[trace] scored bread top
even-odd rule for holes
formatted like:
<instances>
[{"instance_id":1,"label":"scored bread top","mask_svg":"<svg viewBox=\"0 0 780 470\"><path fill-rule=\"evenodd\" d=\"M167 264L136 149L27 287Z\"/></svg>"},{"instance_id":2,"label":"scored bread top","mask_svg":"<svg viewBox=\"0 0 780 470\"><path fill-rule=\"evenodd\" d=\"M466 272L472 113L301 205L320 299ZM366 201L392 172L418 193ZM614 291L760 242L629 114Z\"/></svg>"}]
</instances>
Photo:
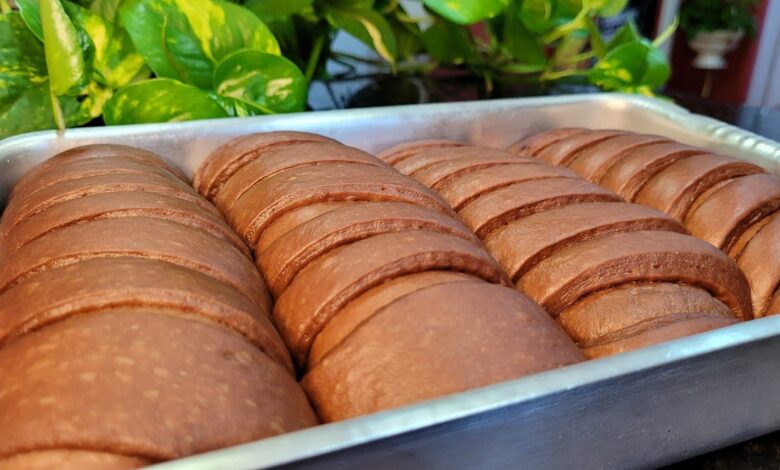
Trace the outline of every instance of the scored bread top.
<instances>
[{"instance_id":1,"label":"scored bread top","mask_svg":"<svg viewBox=\"0 0 780 470\"><path fill-rule=\"evenodd\" d=\"M506 275L497 263L480 247L460 237L449 234L420 230L381 234L340 247L315 260L303 269L278 299L274 311L276 323L299 364L304 364L312 341L330 319L349 302L369 289L399 276L430 270L447 269L472 274L489 282L509 284Z\"/></svg>"},{"instance_id":2,"label":"scored bread top","mask_svg":"<svg viewBox=\"0 0 780 470\"><path fill-rule=\"evenodd\" d=\"M265 312L226 284L196 271L158 260L124 257L87 259L73 264L45 270L10 287L0 297L0 344L34 330L74 315L82 315L108 308L132 306L162 307L180 312L182 316L224 325L244 336L276 360L292 369L287 351Z\"/></svg>"},{"instance_id":3,"label":"scored bread top","mask_svg":"<svg viewBox=\"0 0 780 470\"><path fill-rule=\"evenodd\" d=\"M0 429L10 430L0 442L0 458L14 454L46 449L76 449L105 451L154 461L175 458L251 441L311 426L317 423L304 395L289 372L241 337L222 327L182 318L165 310L135 307L115 309L72 317L31 333L0 349Z\"/></svg>"},{"instance_id":4,"label":"scored bread top","mask_svg":"<svg viewBox=\"0 0 780 470\"><path fill-rule=\"evenodd\" d=\"M413 230L424 230L451 234L479 244L477 238L458 220L428 208L400 202L367 202L346 205L335 209L299 225L283 235L267 249L266 254L258 259L258 263L272 291L277 296L283 292L299 271L320 256L340 246L380 234L394 232Z\"/></svg>"},{"instance_id":5,"label":"scored bread top","mask_svg":"<svg viewBox=\"0 0 780 470\"><path fill-rule=\"evenodd\" d=\"M213 201L216 197L224 183L237 171L246 164L272 150L285 146L311 142L336 142L331 139L320 135L303 132L289 131L277 131L273 132L256 133L238 137L224 144L211 153L198 169L193 180L193 185L198 192L208 199Z\"/></svg>"}]
</instances>

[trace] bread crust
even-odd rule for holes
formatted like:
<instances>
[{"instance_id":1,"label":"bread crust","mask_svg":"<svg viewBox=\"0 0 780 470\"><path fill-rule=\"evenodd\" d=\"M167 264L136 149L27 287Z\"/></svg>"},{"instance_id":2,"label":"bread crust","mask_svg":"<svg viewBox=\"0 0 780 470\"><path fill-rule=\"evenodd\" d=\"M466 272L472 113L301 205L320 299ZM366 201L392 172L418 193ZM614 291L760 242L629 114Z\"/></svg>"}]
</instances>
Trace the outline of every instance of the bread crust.
<instances>
[{"instance_id":1,"label":"bread crust","mask_svg":"<svg viewBox=\"0 0 780 470\"><path fill-rule=\"evenodd\" d=\"M400 276L426 271L447 269L471 274L489 282L510 285L508 278L499 265L480 247L455 235L418 230L378 235L335 249L314 261L301 271L279 298L274 310L274 316L277 325L298 364L304 365L312 342L327 323L347 304L371 288Z\"/></svg>"},{"instance_id":2,"label":"bread crust","mask_svg":"<svg viewBox=\"0 0 780 470\"><path fill-rule=\"evenodd\" d=\"M674 232L650 231L634 231L636 232L617 233L586 241L559 251L536 265L516 285L555 317L586 295L607 288L631 282L678 282L703 288L732 309L738 319L747 320L753 317L749 288L744 275L726 255L709 244L687 235Z\"/></svg>"},{"instance_id":3,"label":"bread crust","mask_svg":"<svg viewBox=\"0 0 780 470\"><path fill-rule=\"evenodd\" d=\"M424 230L449 234L460 237L479 245L479 241L465 226L456 219L427 208L400 202L369 202L342 206L299 225L282 236L268 248L264 256L258 257L258 265L276 298L283 292L298 273L310 263L334 249L347 244L380 234L413 230Z\"/></svg>"},{"instance_id":4,"label":"bread crust","mask_svg":"<svg viewBox=\"0 0 780 470\"><path fill-rule=\"evenodd\" d=\"M214 201L222 186L235 172L248 163L260 157L271 150L286 146L312 142L336 142L324 136L305 132L287 131L274 131L244 135L229 141L213 151L201 165L195 174L193 185L197 191L209 200Z\"/></svg>"},{"instance_id":5,"label":"bread crust","mask_svg":"<svg viewBox=\"0 0 780 470\"><path fill-rule=\"evenodd\" d=\"M358 327L305 376L302 383L321 419L326 422L349 418L520 377L540 371L580 362L583 358L577 348L539 307L513 289L482 282L465 281L440 284L417 290L387 305ZM485 299L490 299L491 308L485 308Z\"/></svg>"}]
</instances>

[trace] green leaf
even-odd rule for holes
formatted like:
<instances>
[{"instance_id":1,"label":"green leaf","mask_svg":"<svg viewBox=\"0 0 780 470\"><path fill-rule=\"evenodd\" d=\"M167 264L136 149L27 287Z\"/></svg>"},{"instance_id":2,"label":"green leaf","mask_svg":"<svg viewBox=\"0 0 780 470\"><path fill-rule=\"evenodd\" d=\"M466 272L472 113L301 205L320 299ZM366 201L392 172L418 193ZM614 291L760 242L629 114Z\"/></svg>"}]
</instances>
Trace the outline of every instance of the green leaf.
<instances>
[{"instance_id":1,"label":"green leaf","mask_svg":"<svg viewBox=\"0 0 780 470\"><path fill-rule=\"evenodd\" d=\"M256 15L263 21L267 23L272 21L281 20L291 15L299 12L311 6L314 0L249 0L243 5Z\"/></svg>"},{"instance_id":2,"label":"green leaf","mask_svg":"<svg viewBox=\"0 0 780 470\"><path fill-rule=\"evenodd\" d=\"M670 73L670 67L664 55L659 51L644 41L630 43L621 45L611 50L600 60L594 66L589 73L589 77L592 82L607 90L617 90L642 87L652 90L660 87L668 80Z\"/></svg>"},{"instance_id":3,"label":"green leaf","mask_svg":"<svg viewBox=\"0 0 780 470\"><path fill-rule=\"evenodd\" d=\"M116 20L119 7L122 0L94 0L94 2L90 5L89 10L93 13L101 17L108 22L112 23Z\"/></svg>"},{"instance_id":4,"label":"green leaf","mask_svg":"<svg viewBox=\"0 0 780 470\"><path fill-rule=\"evenodd\" d=\"M596 4L595 6L598 10L598 14L604 17L608 17L616 15L625 9L626 5L628 4L628 0L602 0L598 2L591 2Z\"/></svg>"},{"instance_id":5,"label":"green leaf","mask_svg":"<svg viewBox=\"0 0 780 470\"><path fill-rule=\"evenodd\" d=\"M273 54L280 54L278 43L267 26L250 11L240 6L219 0L129 0L119 9L122 21L137 49L158 77L173 78L203 88L211 88L214 68L221 59L238 50L251 49Z\"/></svg>"},{"instance_id":6,"label":"green leaf","mask_svg":"<svg viewBox=\"0 0 780 470\"><path fill-rule=\"evenodd\" d=\"M446 19L455 23L464 25L473 24L494 17L503 11L509 4L511 0L424 0L424 4L429 8Z\"/></svg>"},{"instance_id":7,"label":"green leaf","mask_svg":"<svg viewBox=\"0 0 780 470\"><path fill-rule=\"evenodd\" d=\"M54 94L58 96L80 92L90 80L91 73L89 59L89 50L91 43L88 38L81 34L69 17L62 3L58 0L40 0L40 17L43 30L44 46L47 68L49 72L50 86Z\"/></svg>"},{"instance_id":8,"label":"green leaf","mask_svg":"<svg viewBox=\"0 0 780 470\"><path fill-rule=\"evenodd\" d=\"M304 111L307 92L306 80L300 70L290 61L282 57L251 50L244 50L232 54L221 61L216 68L214 81L218 95L229 97L255 107L258 114Z\"/></svg>"},{"instance_id":9,"label":"green leaf","mask_svg":"<svg viewBox=\"0 0 780 470\"><path fill-rule=\"evenodd\" d=\"M517 12L517 16L530 31L539 34L547 32L552 27L551 20L553 12L553 5L551 0L522 0L520 8Z\"/></svg>"},{"instance_id":10,"label":"green leaf","mask_svg":"<svg viewBox=\"0 0 780 470\"><path fill-rule=\"evenodd\" d=\"M424 31L422 35L422 40L426 50L435 61L442 63L460 64L467 60L475 54L475 50L470 38L469 34L464 28L448 22L439 21Z\"/></svg>"},{"instance_id":11,"label":"green leaf","mask_svg":"<svg viewBox=\"0 0 780 470\"><path fill-rule=\"evenodd\" d=\"M501 37L504 45L513 58L527 65L544 67L547 63L547 57L543 46L538 39L538 37L531 32L519 18L516 13L514 4L512 4L503 21Z\"/></svg>"},{"instance_id":12,"label":"green leaf","mask_svg":"<svg viewBox=\"0 0 780 470\"><path fill-rule=\"evenodd\" d=\"M423 47L421 39L422 33L417 25L413 23L409 23L400 21L397 15L388 15L386 19L393 30L396 40L398 57L405 59L409 58L418 53Z\"/></svg>"},{"instance_id":13,"label":"green leaf","mask_svg":"<svg viewBox=\"0 0 780 470\"><path fill-rule=\"evenodd\" d=\"M17 0L16 3L22 18L32 33L42 42L43 40L43 28L41 23L39 1L37 0Z\"/></svg>"},{"instance_id":14,"label":"green leaf","mask_svg":"<svg viewBox=\"0 0 780 470\"><path fill-rule=\"evenodd\" d=\"M633 22L629 21L622 26L612 37L608 42L606 46L607 50L611 50L621 45L641 41L642 37L638 31L635 24Z\"/></svg>"},{"instance_id":15,"label":"green leaf","mask_svg":"<svg viewBox=\"0 0 780 470\"><path fill-rule=\"evenodd\" d=\"M71 5L69 11L73 19L89 36L95 47L95 54L94 69L97 81L112 88L120 88L138 76L146 67L142 56L137 53L126 31L120 29L100 16L82 7ZM97 5L97 2L91 6Z\"/></svg>"},{"instance_id":16,"label":"green leaf","mask_svg":"<svg viewBox=\"0 0 780 470\"><path fill-rule=\"evenodd\" d=\"M394 32L386 20L378 13L372 10L355 10L330 7L326 10L326 18L333 27L344 30L366 44L374 48L379 55L390 63L394 63L397 55L397 47Z\"/></svg>"},{"instance_id":17,"label":"green leaf","mask_svg":"<svg viewBox=\"0 0 780 470\"><path fill-rule=\"evenodd\" d=\"M226 112L213 97L206 92L195 87L170 79L152 79L129 85L118 91L107 104L104 111L104 121L109 125L160 122L167 122L226 117L229 116Z\"/></svg>"}]
</instances>

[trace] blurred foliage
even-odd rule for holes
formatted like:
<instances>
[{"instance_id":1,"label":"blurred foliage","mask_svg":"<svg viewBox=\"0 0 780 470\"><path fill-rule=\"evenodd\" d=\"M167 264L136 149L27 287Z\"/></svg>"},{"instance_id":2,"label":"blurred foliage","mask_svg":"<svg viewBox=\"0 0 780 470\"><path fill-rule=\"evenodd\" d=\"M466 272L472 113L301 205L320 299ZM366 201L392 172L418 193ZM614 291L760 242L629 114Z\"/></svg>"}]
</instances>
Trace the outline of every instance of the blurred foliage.
<instances>
[{"instance_id":1,"label":"blurred foliage","mask_svg":"<svg viewBox=\"0 0 780 470\"><path fill-rule=\"evenodd\" d=\"M651 95L669 79L669 64L656 47L671 31L652 41L640 36L633 24L627 24L607 42L598 29L598 19L619 14L628 0L184 0L17 0L15 8L6 0L0 2L0 138L32 130L82 125L102 116L106 124L156 122L301 111L305 109L308 84L315 78L329 78L325 64L329 59L345 65L365 63L396 73L428 73L439 67L464 67L483 79L489 92L495 79L593 84L605 90ZM360 57L330 48L338 31L347 32L376 51L376 57Z\"/></svg>"}]
</instances>

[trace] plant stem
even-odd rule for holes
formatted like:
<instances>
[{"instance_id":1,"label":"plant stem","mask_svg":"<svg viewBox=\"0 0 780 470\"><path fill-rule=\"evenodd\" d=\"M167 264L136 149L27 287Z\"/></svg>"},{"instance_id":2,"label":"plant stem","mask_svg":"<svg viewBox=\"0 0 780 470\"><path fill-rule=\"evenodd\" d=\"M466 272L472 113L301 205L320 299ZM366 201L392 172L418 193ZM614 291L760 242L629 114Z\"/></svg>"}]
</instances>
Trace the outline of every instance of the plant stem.
<instances>
[{"instance_id":1,"label":"plant stem","mask_svg":"<svg viewBox=\"0 0 780 470\"><path fill-rule=\"evenodd\" d=\"M52 104L53 116L56 125L59 130L65 130L65 125L64 118L60 104L57 97L52 89L50 87L50 95Z\"/></svg>"},{"instance_id":2,"label":"plant stem","mask_svg":"<svg viewBox=\"0 0 780 470\"><path fill-rule=\"evenodd\" d=\"M582 70L572 69L560 71L554 72L546 72L542 74L540 78L542 81L549 80L557 80L571 76L584 76L587 72Z\"/></svg>"},{"instance_id":3,"label":"plant stem","mask_svg":"<svg viewBox=\"0 0 780 470\"><path fill-rule=\"evenodd\" d=\"M678 14L674 20L672 24L659 34L652 43L652 46L656 48L658 47L671 37L679 26L680 18Z\"/></svg>"},{"instance_id":4,"label":"plant stem","mask_svg":"<svg viewBox=\"0 0 780 470\"><path fill-rule=\"evenodd\" d=\"M320 34L315 40L313 47L306 66L305 76L307 83L310 83L316 70L324 45L326 34Z\"/></svg>"}]
</instances>

